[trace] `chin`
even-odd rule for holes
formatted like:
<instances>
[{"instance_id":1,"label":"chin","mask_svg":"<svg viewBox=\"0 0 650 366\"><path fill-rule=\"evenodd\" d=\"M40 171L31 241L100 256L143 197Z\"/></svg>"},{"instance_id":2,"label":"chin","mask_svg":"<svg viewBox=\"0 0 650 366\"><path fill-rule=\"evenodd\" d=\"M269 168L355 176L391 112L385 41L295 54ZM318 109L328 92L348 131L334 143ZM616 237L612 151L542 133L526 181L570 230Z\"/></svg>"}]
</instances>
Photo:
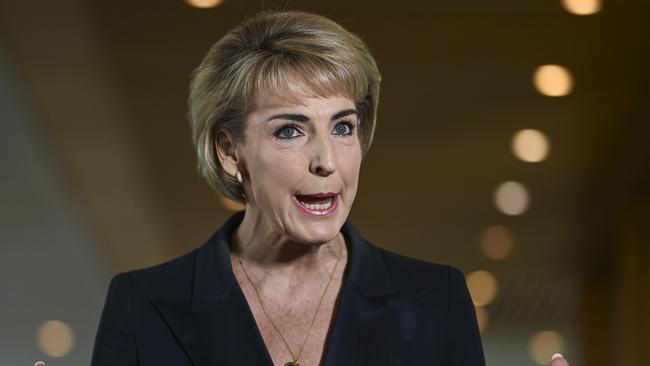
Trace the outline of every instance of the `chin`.
<instances>
[{"instance_id":1,"label":"chin","mask_svg":"<svg viewBox=\"0 0 650 366\"><path fill-rule=\"evenodd\" d=\"M338 221L333 218L324 222L320 222L308 223L303 229L303 234L304 242L314 245L320 245L325 244L335 239L340 230L343 223L338 224Z\"/></svg>"}]
</instances>

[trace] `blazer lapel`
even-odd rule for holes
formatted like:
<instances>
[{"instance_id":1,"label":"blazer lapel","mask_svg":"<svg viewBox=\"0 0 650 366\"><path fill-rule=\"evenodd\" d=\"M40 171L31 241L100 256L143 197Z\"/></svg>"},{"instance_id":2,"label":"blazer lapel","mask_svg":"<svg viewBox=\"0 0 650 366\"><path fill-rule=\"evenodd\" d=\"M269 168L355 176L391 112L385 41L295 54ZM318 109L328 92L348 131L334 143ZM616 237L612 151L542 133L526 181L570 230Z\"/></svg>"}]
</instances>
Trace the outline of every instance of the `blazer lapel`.
<instances>
[{"instance_id":1,"label":"blazer lapel","mask_svg":"<svg viewBox=\"0 0 650 366\"><path fill-rule=\"evenodd\" d=\"M248 313L248 304L240 299L242 293L223 302L211 302L185 303L162 299L153 299L153 303L164 318L188 357L195 366L230 365L267 365L272 366L272 361L264 345L255 322Z\"/></svg>"},{"instance_id":2,"label":"blazer lapel","mask_svg":"<svg viewBox=\"0 0 650 366\"><path fill-rule=\"evenodd\" d=\"M236 283L230 260L228 244L228 237L243 218L243 213L237 213L227 220L217 232L203 245L199 248L195 260L195 269L192 300L188 302L152 297L150 300L162 316L189 358L195 366L231 365L273 365L244 294Z\"/></svg>"},{"instance_id":3,"label":"blazer lapel","mask_svg":"<svg viewBox=\"0 0 650 366\"><path fill-rule=\"evenodd\" d=\"M415 328L417 317L422 314L423 308L406 309L400 301L391 300L391 295L395 293L395 288L378 248L364 239L348 219L341 230L349 243L350 257L348 278L340 296L340 300L326 352L323 365L327 366L344 365L391 365L402 364L401 356L408 347Z\"/></svg>"}]
</instances>

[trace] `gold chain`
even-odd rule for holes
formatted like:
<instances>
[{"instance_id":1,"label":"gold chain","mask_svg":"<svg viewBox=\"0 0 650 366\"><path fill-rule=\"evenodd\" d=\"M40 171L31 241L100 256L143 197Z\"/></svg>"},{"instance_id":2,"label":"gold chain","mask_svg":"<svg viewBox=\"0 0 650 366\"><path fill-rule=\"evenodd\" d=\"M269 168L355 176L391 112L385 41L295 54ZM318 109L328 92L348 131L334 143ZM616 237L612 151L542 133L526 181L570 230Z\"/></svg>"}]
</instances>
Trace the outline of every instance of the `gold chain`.
<instances>
[{"instance_id":1,"label":"gold chain","mask_svg":"<svg viewBox=\"0 0 650 366\"><path fill-rule=\"evenodd\" d=\"M298 359L302 352L309 334L313 326L316 316L318 313L325 295L326 294L332 279L335 270L342 257L342 252L330 274L329 279L324 291L321 296L317 309L313 316L307 333L304 338L297 357L293 353L286 340L273 321L267 312L264 306L260 295L257 288L251 279L243 264L242 259L238 257L239 262L247 278L253 287L257 297L258 297L261 307L266 317L271 323L275 330L281 338L294 360L286 363L285 366L300 366Z\"/></svg>"}]
</instances>

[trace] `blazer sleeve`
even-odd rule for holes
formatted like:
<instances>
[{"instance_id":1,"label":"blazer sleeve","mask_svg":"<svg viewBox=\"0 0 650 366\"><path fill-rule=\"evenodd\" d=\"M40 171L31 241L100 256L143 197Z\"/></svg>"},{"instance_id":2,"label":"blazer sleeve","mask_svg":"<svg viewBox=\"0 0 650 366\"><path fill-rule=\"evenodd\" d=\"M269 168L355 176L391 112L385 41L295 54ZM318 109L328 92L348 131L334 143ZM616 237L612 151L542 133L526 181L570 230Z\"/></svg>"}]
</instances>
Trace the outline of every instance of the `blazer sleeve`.
<instances>
[{"instance_id":1,"label":"blazer sleeve","mask_svg":"<svg viewBox=\"0 0 650 366\"><path fill-rule=\"evenodd\" d=\"M136 343L132 325L132 302L130 294L130 287L128 273L121 273L112 278L101 316L96 336L92 355L91 366L113 366L117 365L130 366L137 366L137 362Z\"/></svg>"},{"instance_id":2,"label":"blazer sleeve","mask_svg":"<svg viewBox=\"0 0 650 366\"><path fill-rule=\"evenodd\" d=\"M484 355L474 305L467 287L464 274L459 269L452 266L448 266L449 292L449 319L443 365L448 366L485 366Z\"/></svg>"}]
</instances>

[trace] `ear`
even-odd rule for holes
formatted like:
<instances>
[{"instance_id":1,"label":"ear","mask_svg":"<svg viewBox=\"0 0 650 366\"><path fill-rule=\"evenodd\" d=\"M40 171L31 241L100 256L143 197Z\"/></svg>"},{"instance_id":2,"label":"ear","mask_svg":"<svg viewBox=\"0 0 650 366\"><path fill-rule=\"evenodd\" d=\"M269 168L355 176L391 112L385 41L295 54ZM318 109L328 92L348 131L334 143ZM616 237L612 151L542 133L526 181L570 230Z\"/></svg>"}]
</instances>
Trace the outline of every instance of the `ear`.
<instances>
[{"instance_id":1,"label":"ear","mask_svg":"<svg viewBox=\"0 0 650 366\"><path fill-rule=\"evenodd\" d=\"M221 130L216 132L215 143L215 147L218 158L225 172L234 177L239 168L238 166L239 160L237 154L236 145L233 137L226 131Z\"/></svg>"}]
</instances>

